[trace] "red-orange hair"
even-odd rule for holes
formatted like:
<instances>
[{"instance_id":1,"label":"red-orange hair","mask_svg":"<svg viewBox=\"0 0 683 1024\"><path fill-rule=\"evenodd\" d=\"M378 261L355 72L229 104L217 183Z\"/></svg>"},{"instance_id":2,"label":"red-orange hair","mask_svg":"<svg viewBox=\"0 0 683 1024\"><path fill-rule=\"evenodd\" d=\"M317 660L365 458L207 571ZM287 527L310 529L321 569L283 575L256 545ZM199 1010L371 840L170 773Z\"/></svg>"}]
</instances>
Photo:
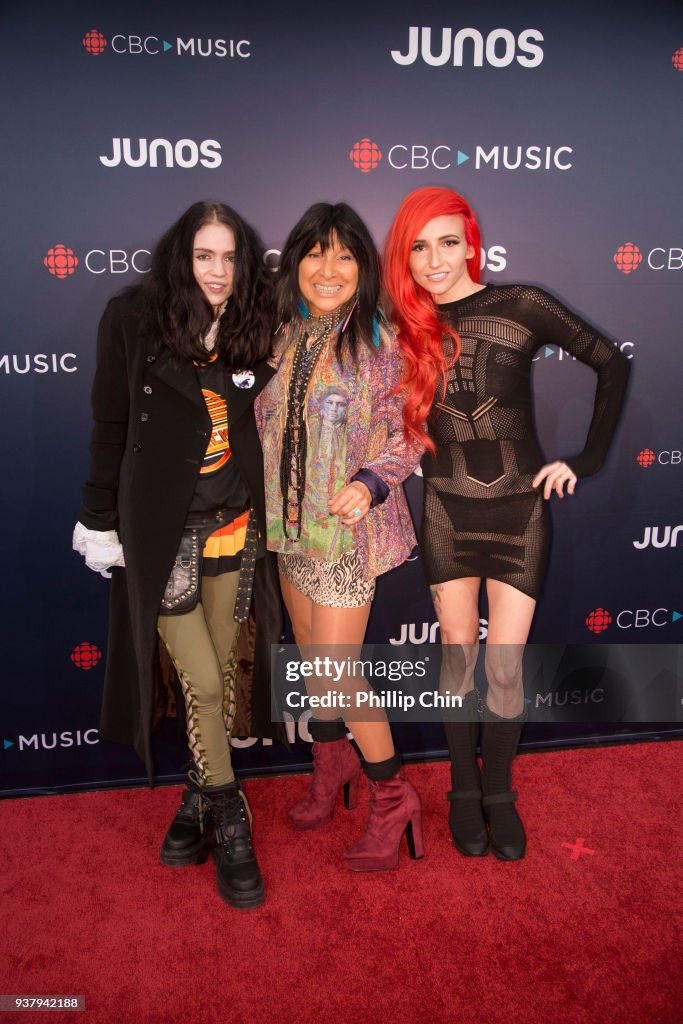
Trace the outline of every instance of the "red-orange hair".
<instances>
[{"instance_id":1,"label":"red-orange hair","mask_svg":"<svg viewBox=\"0 0 683 1024\"><path fill-rule=\"evenodd\" d=\"M392 307L391 316L398 329L400 345L404 355L406 367L404 382L407 386L407 397L403 412L406 434L416 439L434 451L434 445L424 427L433 402L439 378L444 379L447 362L442 345L443 332L452 335L456 353L448 363L457 359L461 343L456 332L438 318L432 296L414 281L409 268L409 261L413 243L428 222L438 216L460 215L464 219L466 244L474 248L474 255L466 261L470 277L475 283L480 281L481 238L478 223L469 205L463 197L447 187L424 187L411 192L400 205L387 237L384 260L386 288Z\"/></svg>"}]
</instances>

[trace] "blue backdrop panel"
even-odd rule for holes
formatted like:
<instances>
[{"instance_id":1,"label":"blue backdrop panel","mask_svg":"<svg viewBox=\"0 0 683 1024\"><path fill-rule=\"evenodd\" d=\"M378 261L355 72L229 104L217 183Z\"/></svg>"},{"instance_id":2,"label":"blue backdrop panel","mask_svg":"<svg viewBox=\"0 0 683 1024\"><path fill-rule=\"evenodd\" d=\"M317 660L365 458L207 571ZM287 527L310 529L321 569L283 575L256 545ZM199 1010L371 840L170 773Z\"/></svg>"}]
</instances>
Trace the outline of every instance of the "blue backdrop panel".
<instances>
[{"instance_id":1,"label":"blue backdrop panel","mask_svg":"<svg viewBox=\"0 0 683 1024\"><path fill-rule=\"evenodd\" d=\"M542 2L469 4L348 2L331 10L315 5L235 2L201 9L185 3L76 3L65 6L4 4L1 20L9 102L3 119L6 236L1 281L4 327L0 360L4 555L3 638L2 793L140 781L143 767L131 751L100 741L97 732L106 638L107 584L70 551L70 536L86 466L95 334L100 313L111 294L141 279L158 235L195 199L213 197L232 203L261 231L272 265L292 223L312 201L345 199L357 208L381 243L400 199L417 185L446 184L464 192L480 215L486 250L484 280L540 283L610 334L633 361L632 386L626 411L607 465L598 477L582 482L574 499L555 503L551 568L532 634L540 644L677 644L681 636L681 461L679 328L683 303L683 236L680 215L680 110L683 91L683 29L678 1L573 3L559 11ZM582 447L596 385L591 372L551 345L539 353L534 374L537 425L548 459ZM380 582L368 636L373 643L417 637L436 622L418 556ZM524 733L528 744L592 741L649 731L640 723L562 723L533 722ZM298 739L291 750L246 740L236 758L244 772L294 767L308 760L308 744ZM444 748L439 726L398 727L397 740L408 757L422 757ZM159 776L177 773L184 747L171 724L158 741ZM675 731L677 711L672 707L650 734ZM421 481L415 476L407 486L418 516Z\"/></svg>"}]
</instances>

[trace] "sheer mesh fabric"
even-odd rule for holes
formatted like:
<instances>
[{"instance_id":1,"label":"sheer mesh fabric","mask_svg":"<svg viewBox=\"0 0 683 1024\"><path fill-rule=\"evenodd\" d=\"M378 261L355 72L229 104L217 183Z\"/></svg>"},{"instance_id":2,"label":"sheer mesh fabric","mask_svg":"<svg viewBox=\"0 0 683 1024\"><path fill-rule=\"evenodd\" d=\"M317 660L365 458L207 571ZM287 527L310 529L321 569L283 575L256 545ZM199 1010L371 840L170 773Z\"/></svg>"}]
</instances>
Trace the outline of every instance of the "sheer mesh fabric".
<instances>
[{"instance_id":1,"label":"sheer mesh fabric","mask_svg":"<svg viewBox=\"0 0 683 1024\"><path fill-rule=\"evenodd\" d=\"M627 360L611 342L541 289L523 285L489 286L471 296L438 308L461 336L461 356L448 372L445 388L436 398L430 419L430 432L437 446L437 454L424 457L425 501L421 545L429 583L440 583L467 576L498 579L537 599L546 570L550 540L548 504L530 484L544 462L535 433L531 388L532 359L542 345L557 345L594 369L598 376L593 416L583 452L565 460L579 477L598 471L604 461L622 405L629 368Z\"/></svg>"}]
</instances>

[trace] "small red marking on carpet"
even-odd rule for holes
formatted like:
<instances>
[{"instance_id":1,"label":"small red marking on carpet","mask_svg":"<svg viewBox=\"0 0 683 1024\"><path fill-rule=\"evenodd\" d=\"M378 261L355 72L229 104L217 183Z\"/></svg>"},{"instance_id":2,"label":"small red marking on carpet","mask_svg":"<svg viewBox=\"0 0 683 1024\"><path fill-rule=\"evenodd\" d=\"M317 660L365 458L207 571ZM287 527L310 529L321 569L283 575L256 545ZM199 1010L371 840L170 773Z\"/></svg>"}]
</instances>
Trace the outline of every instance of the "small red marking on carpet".
<instances>
[{"instance_id":1,"label":"small red marking on carpet","mask_svg":"<svg viewBox=\"0 0 683 1024\"><path fill-rule=\"evenodd\" d=\"M561 845L572 850L571 859L577 861L582 853L593 855L595 851L594 850L583 846L584 840L582 837L578 837L574 844L562 843Z\"/></svg>"}]
</instances>

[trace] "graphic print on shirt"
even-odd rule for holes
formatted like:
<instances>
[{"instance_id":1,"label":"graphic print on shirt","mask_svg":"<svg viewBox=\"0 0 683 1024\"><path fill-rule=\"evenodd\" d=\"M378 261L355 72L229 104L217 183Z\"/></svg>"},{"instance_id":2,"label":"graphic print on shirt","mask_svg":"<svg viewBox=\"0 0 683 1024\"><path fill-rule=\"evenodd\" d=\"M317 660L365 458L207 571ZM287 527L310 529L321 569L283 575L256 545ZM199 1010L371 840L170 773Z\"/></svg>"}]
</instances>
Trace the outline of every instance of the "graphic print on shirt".
<instances>
[{"instance_id":1,"label":"graphic print on shirt","mask_svg":"<svg viewBox=\"0 0 683 1024\"><path fill-rule=\"evenodd\" d=\"M231 454L228 436L228 422L226 401L220 395L207 389L201 389L212 424L211 435L200 471L201 475L211 474L217 471L228 462Z\"/></svg>"}]
</instances>

